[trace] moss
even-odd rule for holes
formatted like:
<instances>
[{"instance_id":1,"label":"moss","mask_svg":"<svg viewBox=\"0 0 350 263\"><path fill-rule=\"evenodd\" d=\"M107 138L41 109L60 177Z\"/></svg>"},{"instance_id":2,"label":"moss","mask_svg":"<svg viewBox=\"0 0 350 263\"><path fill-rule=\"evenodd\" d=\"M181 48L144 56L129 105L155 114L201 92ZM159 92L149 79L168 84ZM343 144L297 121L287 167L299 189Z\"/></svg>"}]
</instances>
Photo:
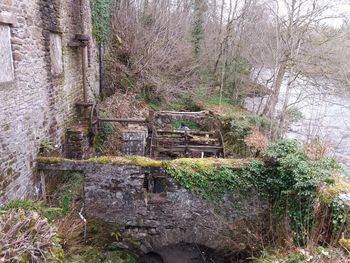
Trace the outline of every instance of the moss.
<instances>
[{"instance_id":1,"label":"moss","mask_svg":"<svg viewBox=\"0 0 350 263\"><path fill-rule=\"evenodd\" d=\"M37 162L44 164L57 164L67 162L67 163L82 164L91 164L114 165L133 165L145 168L149 167L156 168L164 168L168 167L168 164L185 167L190 166L194 164L202 169L206 169L212 167L228 167L234 169L239 169L243 167L249 163L252 159L249 158L245 159L226 159L204 158L186 158L178 159L170 161L166 161L156 160L141 156L128 156L124 157L104 156L99 157L94 157L87 160L73 160L57 157L38 157Z\"/></svg>"},{"instance_id":2,"label":"moss","mask_svg":"<svg viewBox=\"0 0 350 263\"><path fill-rule=\"evenodd\" d=\"M334 178L334 182L327 181L331 184L327 184L321 188L319 195L319 196L321 203L328 205L332 203L340 194L345 193L350 193L350 184L339 178Z\"/></svg>"},{"instance_id":3,"label":"moss","mask_svg":"<svg viewBox=\"0 0 350 263\"><path fill-rule=\"evenodd\" d=\"M129 164L129 161L125 158L121 157L105 156L99 156L101 157L96 157L88 159L88 160L82 162L89 163L93 163L105 165L125 165Z\"/></svg>"},{"instance_id":4,"label":"moss","mask_svg":"<svg viewBox=\"0 0 350 263\"><path fill-rule=\"evenodd\" d=\"M148 158L140 156L131 156L129 157L125 157L130 161L130 165L131 164L142 167L146 168L149 167L158 168L162 168L163 166L163 162L161 161Z\"/></svg>"},{"instance_id":5,"label":"moss","mask_svg":"<svg viewBox=\"0 0 350 263\"><path fill-rule=\"evenodd\" d=\"M350 250L350 240L348 239L342 238L339 240L339 244L348 251Z\"/></svg>"},{"instance_id":6,"label":"moss","mask_svg":"<svg viewBox=\"0 0 350 263\"><path fill-rule=\"evenodd\" d=\"M176 159L169 162L168 162L170 166L174 166L183 168L196 166L195 167L199 170L200 170L204 171L213 168L222 168L222 167L234 169L241 169L247 165L248 164L249 164L252 159L228 159L206 158L184 158L182 159Z\"/></svg>"}]
</instances>

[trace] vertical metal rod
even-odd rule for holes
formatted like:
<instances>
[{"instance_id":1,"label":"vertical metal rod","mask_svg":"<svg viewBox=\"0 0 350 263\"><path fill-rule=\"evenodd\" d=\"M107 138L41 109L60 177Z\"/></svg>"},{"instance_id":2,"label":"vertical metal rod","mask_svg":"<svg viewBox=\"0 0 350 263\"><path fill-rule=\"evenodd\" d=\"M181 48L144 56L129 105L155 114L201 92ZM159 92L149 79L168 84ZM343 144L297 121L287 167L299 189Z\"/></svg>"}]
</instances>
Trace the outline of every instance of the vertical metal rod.
<instances>
[{"instance_id":1,"label":"vertical metal rod","mask_svg":"<svg viewBox=\"0 0 350 263\"><path fill-rule=\"evenodd\" d=\"M82 69L83 87L83 94L84 102L86 103L88 99L87 90L87 81L86 74L87 56L87 46L83 46L81 49L82 63Z\"/></svg>"},{"instance_id":2,"label":"vertical metal rod","mask_svg":"<svg viewBox=\"0 0 350 263\"><path fill-rule=\"evenodd\" d=\"M88 43L83 43L86 44L82 47L81 48L82 64L82 68L83 88L83 94L84 102L86 103L88 99L87 88L87 77L86 77L88 57ZM86 24L87 18L87 10L88 4L87 0L80 0L80 4L81 20L82 33L85 35L87 32Z\"/></svg>"},{"instance_id":3,"label":"vertical metal rod","mask_svg":"<svg viewBox=\"0 0 350 263\"><path fill-rule=\"evenodd\" d=\"M99 87L100 85L99 89L99 93L102 94L103 84L103 47L101 43L99 45Z\"/></svg>"},{"instance_id":4,"label":"vertical metal rod","mask_svg":"<svg viewBox=\"0 0 350 263\"><path fill-rule=\"evenodd\" d=\"M46 185L45 179L45 175L43 171L40 171L41 187L42 193L42 197L45 204L47 203Z\"/></svg>"}]
</instances>

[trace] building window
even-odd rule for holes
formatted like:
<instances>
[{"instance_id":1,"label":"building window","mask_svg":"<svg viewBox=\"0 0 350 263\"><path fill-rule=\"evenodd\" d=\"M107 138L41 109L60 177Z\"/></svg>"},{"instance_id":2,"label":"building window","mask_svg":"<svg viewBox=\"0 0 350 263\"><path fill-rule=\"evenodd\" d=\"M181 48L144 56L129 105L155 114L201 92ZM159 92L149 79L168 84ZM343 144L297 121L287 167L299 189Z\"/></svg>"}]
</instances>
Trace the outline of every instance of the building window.
<instances>
[{"instance_id":1,"label":"building window","mask_svg":"<svg viewBox=\"0 0 350 263\"><path fill-rule=\"evenodd\" d=\"M7 24L0 24L0 78L0 83L3 82L9 82L14 80L14 74L13 59L11 45L11 35L10 26Z\"/></svg>"},{"instance_id":2,"label":"building window","mask_svg":"<svg viewBox=\"0 0 350 263\"><path fill-rule=\"evenodd\" d=\"M56 33L51 33L50 36L50 48L51 68L51 72L54 76L58 76L62 74L63 72L63 63L62 44L62 39L60 34Z\"/></svg>"}]
</instances>

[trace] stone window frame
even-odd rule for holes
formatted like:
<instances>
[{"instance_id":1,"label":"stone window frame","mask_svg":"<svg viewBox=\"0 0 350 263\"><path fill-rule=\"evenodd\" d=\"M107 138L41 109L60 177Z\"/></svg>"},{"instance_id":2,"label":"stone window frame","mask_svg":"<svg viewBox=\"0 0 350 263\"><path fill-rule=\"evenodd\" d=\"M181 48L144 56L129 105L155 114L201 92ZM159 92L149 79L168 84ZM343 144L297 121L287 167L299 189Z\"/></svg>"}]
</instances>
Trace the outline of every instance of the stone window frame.
<instances>
[{"instance_id":1,"label":"stone window frame","mask_svg":"<svg viewBox=\"0 0 350 263\"><path fill-rule=\"evenodd\" d=\"M48 41L50 61L50 73L52 77L57 78L61 78L65 73L64 57L64 53L63 46L64 48L63 41L63 32L59 30L54 29L50 29L49 31L48 29L49 36L47 41ZM61 57L62 69L60 73L59 74L55 74L53 71L53 66L51 54L51 35L55 35L53 34L61 36L60 37L61 45Z\"/></svg>"},{"instance_id":2,"label":"stone window frame","mask_svg":"<svg viewBox=\"0 0 350 263\"><path fill-rule=\"evenodd\" d=\"M151 174L153 173L145 173L144 178L144 182L143 186L147 193L159 195L166 195L168 189L168 185L167 181L166 176L156 175ZM161 186L160 188L158 187Z\"/></svg>"},{"instance_id":3,"label":"stone window frame","mask_svg":"<svg viewBox=\"0 0 350 263\"><path fill-rule=\"evenodd\" d=\"M8 87L9 85L13 85L15 82L16 77L15 66L14 64L15 62L13 55L12 35L12 31L11 29L18 26L17 21L17 17L9 12L0 10L0 25L4 25L9 27L10 33L10 40L11 52L12 76L12 80L1 82L0 83L0 87L4 87L2 86Z\"/></svg>"}]
</instances>

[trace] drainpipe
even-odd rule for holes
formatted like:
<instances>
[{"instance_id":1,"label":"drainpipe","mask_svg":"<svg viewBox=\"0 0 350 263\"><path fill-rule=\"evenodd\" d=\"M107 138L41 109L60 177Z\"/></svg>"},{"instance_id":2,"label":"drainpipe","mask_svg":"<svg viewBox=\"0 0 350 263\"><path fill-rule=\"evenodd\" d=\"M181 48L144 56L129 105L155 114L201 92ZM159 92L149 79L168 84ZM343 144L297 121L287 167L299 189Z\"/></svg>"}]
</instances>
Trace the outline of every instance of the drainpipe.
<instances>
[{"instance_id":1,"label":"drainpipe","mask_svg":"<svg viewBox=\"0 0 350 263\"><path fill-rule=\"evenodd\" d=\"M103 81L102 77L103 73L103 47L101 43L99 45L99 93L102 94L103 85Z\"/></svg>"},{"instance_id":2,"label":"drainpipe","mask_svg":"<svg viewBox=\"0 0 350 263\"><path fill-rule=\"evenodd\" d=\"M87 34L87 26L86 24L88 20L87 14L87 9L89 6L87 2L89 0L80 0L81 23L83 40L82 38L81 40L84 44L81 48L82 64L82 68L83 88L83 95L84 103L88 103L87 84L87 71L88 51L88 45L89 37Z\"/></svg>"},{"instance_id":3,"label":"drainpipe","mask_svg":"<svg viewBox=\"0 0 350 263\"><path fill-rule=\"evenodd\" d=\"M87 68L86 70L87 60L87 45L83 45L85 46L81 47L82 65L82 69L83 87L83 95L84 103L87 103L88 99L87 88L87 78L86 74Z\"/></svg>"}]
</instances>

